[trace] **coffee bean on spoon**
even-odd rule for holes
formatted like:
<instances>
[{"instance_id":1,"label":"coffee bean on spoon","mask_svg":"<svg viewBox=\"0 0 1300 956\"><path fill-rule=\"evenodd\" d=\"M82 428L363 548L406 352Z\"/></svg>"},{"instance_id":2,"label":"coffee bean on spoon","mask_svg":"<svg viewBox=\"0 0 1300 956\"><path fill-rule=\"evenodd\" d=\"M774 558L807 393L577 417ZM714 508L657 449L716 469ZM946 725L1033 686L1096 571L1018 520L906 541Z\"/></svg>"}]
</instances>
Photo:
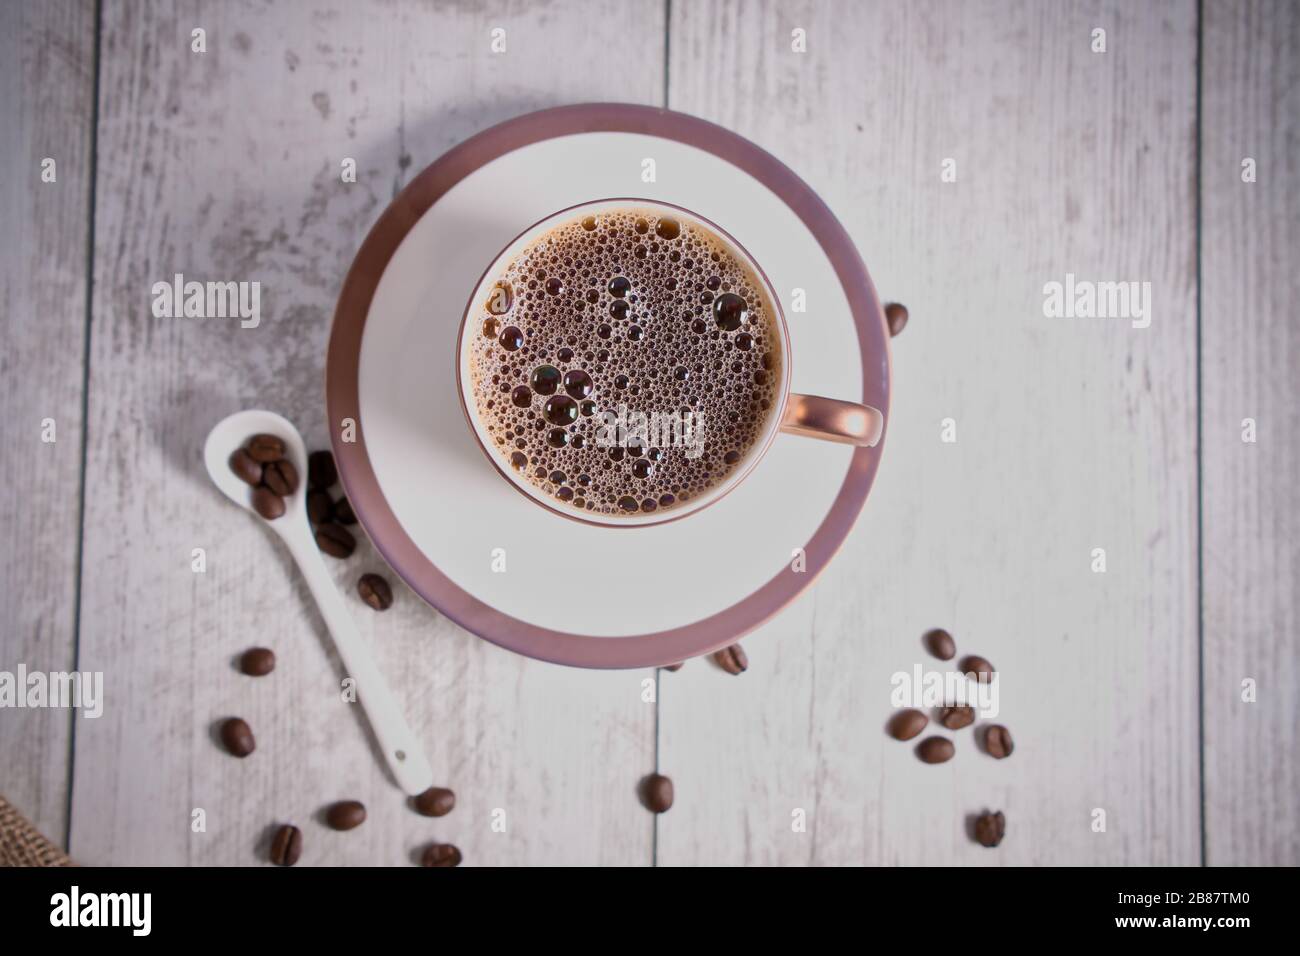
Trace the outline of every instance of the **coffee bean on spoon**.
<instances>
[{"instance_id":1,"label":"coffee bean on spoon","mask_svg":"<svg viewBox=\"0 0 1300 956\"><path fill-rule=\"evenodd\" d=\"M951 660L955 655L956 649L955 642L950 633L943 629L933 629L924 636L923 642L928 652L938 659L943 660Z\"/></svg>"},{"instance_id":2,"label":"coffee bean on spoon","mask_svg":"<svg viewBox=\"0 0 1300 956\"><path fill-rule=\"evenodd\" d=\"M435 843L427 847L422 856L422 865L426 867L454 867L460 865L462 858L461 852L455 845Z\"/></svg>"},{"instance_id":3,"label":"coffee bean on spoon","mask_svg":"<svg viewBox=\"0 0 1300 956\"><path fill-rule=\"evenodd\" d=\"M363 601L372 608L378 611L387 610L393 603L392 591L387 581L378 574L369 573L363 575L358 582L358 591Z\"/></svg>"},{"instance_id":4,"label":"coffee bean on spoon","mask_svg":"<svg viewBox=\"0 0 1300 956\"><path fill-rule=\"evenodd\" d=\"M286 459L265 464L263 475L263 483L281 497L292 495L298 488L298 476L295 466Z\"/></svg>"},{"instance_id":5,"label":"coffee bean on spoon","mask_svg":"<svg viewBox=\"0 0 1300 956\"><path fill-rule=\"evenodd\" d=\"M955 747L951 741L943 737L932 736L921 742L916 749L917 756L924 762L930 764L936 764L948 761L955 754Z\"/></svg>"},{"instance_id":6,"label":"coffee bean on spoon","mask_svg":"<svg viewBox=\"0 0 1300 956\"><path fill-rule=\"evenodd\" d=\"M975 713L973 707L956 705L951 705L943 708L940 717L940 723L946 728L954 731L971 725L975 719Z\"/></svg>"},{"instance_id":7,"label":"coffee bean on spoon","mask_svg":"<svg viewBox=\"0 0 1300 956\"><path fill-rule=\"evenodd\" d=\"M1009 731L1005 726L996 724L988 727L984 734L984 745L987 753L997 759L1003 759L1011 755L1014 749L1013 741Z\"/></svg>"},{"instance_id":8,"label":"coffee bean on spoon","mask_svg":"<svg viewBox=\"0 0 1300 956\"><path fill-rule=\"evenodd\" d=\"M986 847L995 847L999 845L1005 835L1005 817L1001 811L993 813L984 813L976 819L974 828L976 841Z\"/></svg>"},{"instance_id":9,"label":"coffee bean on spoon","mask_svg":"<svg viewBox=\"0 0 1300 956\"><path fill-rule=\"evenodd\" d=\"M286 507L283 498L266 486L261 486L254 489L251 500L253 508L260 516L267 520L274 520L280 517L285 513Z\"/></svg>"},{"instance_id":10,"label":"coffee bean on spoon","mask_svg":"<svg viewBox=\"0 0 1300 956\"><path fill-rule=\"evenodd\" d=\"M347 831L355 828L363 823L367 816L365 807L360 801L352 800L338 801L330 806L326 813L326 822L333 829L340 831Z\"/></svg>"},{"instance_id":11,"label":"coffee bean on spoon","mask_svg":"<svg viewBox=\"0 0 1300 956\"><path fill-rule=\"evenodd\" d=\"M240 659L240 670L245 674L251 676L265 676L273 671L276 661L274 652L268 648L257 647L246 650Z\"/></svg>"},{"instance_id":12,"label":"coffee bean on spoon","mask_svg":"<svg viewBox=\"0 0 1300 956\"><path fill-rule=\"evenodd\" d=\"M344 525L353 525L357 523L357 519L348 499L344 496L334 503L333 508L333 518L335 522Z\"/></svg>"},{"instance_id":13,"label":"coffee bean on spoon","mask_svg":"<svg viewBox=\"0 0 1300 956\"><path fill-rule=\"evenodd\" d=\"M331 522L333 514L333 503L328 493L319 490L309 492L306 499L306 504L308 516L312 524L318 525Z\"/></svg>"},{"instance_id":14,"label":"coffee bean on spoon","mask_svg":"<svg viewBox=\"0 0 1300 956\"><path fill-rule=\"evenodd\" d=\"M255 750L255 741L250 727L245 721L239 718L229 718L222 723L220 729L220 737L223 744L232 755L241 758L248 756Z\"/></svg>"},{"instance_id":15,"label":"coffee bean on spoon","mask_svg":"<svg viewBox=\"0 0 1300 956\"><path fill-rule=\"evenodd\" d=\"M277 831L273 838L270 851L270 861L279 866L294 866L300 857L302 848L302 833L297 827L290 825L283 825Z\"/></svg>"},{"instance_id":16,"label":"coffee bean on spoon","mask_svg":"<svg viewBox=\"0 0 1300 956\"><path fill-rule=\"evenodd\" d=\"M413 797L413 806L420 814L431 817L441 817L451 812L455 805L455 793L448 788L432 787Z\"/></svg>"},{"instance_id":17,"label":"coffee bean on spoon","mask_svg":"<svg viewBox=\"0 0 1300 956\"><path fill-rule=\"evenodd\" d=\"M239 448L232 453L229 459L229 465L233 473L243 481L251 486L256 487L262 483L263 471L263 465L254 459L245 448Z\"/></svg>"},{"instance_id":18,"label":"coffee bean on spoon","mask_svg":"<svg viewBox=\"0 0 1300 956\"><path fill-rule=\"evenodd\" d=\"M961 673L969 675L973 673L977 680L987 681L991 679L995 669L988 660L975 655L969 655L963 659L960 665Z\"/></svg>"},{"instance_id":19,"label":"coffee bean on spoon","mask_svg":"<svg viewBox=\"0 0 1300 956\"><path fill-rule=\"evenodd\" d=\"M333 455L329 450L322 450L311 453L308 460L308 486L313 490L326 491L337 482L338 476Z\"/></svg>"},{"instance_id":20,"label":"coffee bean on spoon","mask_svg":"<svg viewBox=\"0 0 1300 956\"><path fill-rule=\"evenodd\" d=\"M898 712L889 720L888 731L891 736L898 740L903 741L909 740L919 735L929 722L929 718L919 710L909 708Z\"/></svg>"},{"instance_id":21,"label":"coffee bean on spoon","mask_svg":"<svg viewBox=\"0 0 1300 956\"><path fill-rule=\"evenodd\" d=\"M672 807L674 799L674 791L672 779L664 775L656 773L644 778L641 785L641 793L643 804L654 813L664 813Z\"/></svg>"},{"instance_id":22,"label":"coffee bean on spoon","mask_svg":"<svg viewBox=\"0 0 1300 956\"><path fill-rule=\"evenodd\" d=\"M255 461L265 464L283 459L285 454L285 444L279 437L268 434L258 434L250 438L246 446L249 454Z\"/></svg>"},{"instance_id":23,"label":"coffee bean on spoon","mask_svg":"<svg viewBox=\"0 0 1300 956\"><path fill-rule=\"evenodd\" d=\"M318 546L322 551L336 558L347 558L354 552L356 545L355 538L345 528L333 523L321 524L316 530L315 536Z\"/></svg>"},{"instance_id":24,"label":"coffee bean on spoon","mask_svg":"<svg viewBox=\"0 0 1300 956\"><path fill-rule=\"evenodd\" d=\"M715 662L726 672L733 675L739 675L747 669L748 663L747 656L741 645L737 643L714 653L712 656Z\"/></svg>"}]
</instances>

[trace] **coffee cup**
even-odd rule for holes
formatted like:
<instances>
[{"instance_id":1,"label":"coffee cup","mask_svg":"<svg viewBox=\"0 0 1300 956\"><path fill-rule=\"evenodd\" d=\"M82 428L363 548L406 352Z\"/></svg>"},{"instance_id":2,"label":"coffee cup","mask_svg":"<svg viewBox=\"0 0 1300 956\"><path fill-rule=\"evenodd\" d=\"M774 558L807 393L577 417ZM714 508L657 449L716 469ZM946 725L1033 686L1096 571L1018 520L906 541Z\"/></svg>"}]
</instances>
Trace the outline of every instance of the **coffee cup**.
<instances>
[{"instance_id":1,"label":"coffee cup","mask_svg":"<svg viewBox=\"0 0 1300 956\"><path fill-rule=\"evenodd\" d=\"M792 360L787 322L779 298L758 263L726 229L685 208L653 199L616 198L591 201L558 211L521 231L486 267L466 305L457 348L458 385L467 423L490 462L517 491L559 515L605 527L640 527L685 518L721 500L757 467L773 441L782 433L860 446L876 445L883 431L883 414L869 405L790 391Z\"/></svg>"}]
</instances>

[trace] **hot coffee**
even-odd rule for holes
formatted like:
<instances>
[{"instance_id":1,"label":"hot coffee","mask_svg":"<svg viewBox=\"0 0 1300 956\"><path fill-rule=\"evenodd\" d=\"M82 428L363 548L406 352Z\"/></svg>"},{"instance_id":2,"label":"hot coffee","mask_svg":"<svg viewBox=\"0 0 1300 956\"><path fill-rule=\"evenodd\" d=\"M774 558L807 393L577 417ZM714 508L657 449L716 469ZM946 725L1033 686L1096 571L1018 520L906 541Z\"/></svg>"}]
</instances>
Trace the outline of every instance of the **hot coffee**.
<instances>
[{"instance_id":1,"label":"hot coffee","mask_svg":"<svg viewBox=\"0 0 1300 956\"><path fill-rule=\"evenodd\" d=\"M466 333L474 411L504 465L563 508L606 516L632 516L674 509L722 484L755 451L780 400L783 354L777 316L760 280L727 242L693 219L672 217L667 210L629 206L573 218L547 231L507 263L473 311Z\"/></svg>"}]
</instances>

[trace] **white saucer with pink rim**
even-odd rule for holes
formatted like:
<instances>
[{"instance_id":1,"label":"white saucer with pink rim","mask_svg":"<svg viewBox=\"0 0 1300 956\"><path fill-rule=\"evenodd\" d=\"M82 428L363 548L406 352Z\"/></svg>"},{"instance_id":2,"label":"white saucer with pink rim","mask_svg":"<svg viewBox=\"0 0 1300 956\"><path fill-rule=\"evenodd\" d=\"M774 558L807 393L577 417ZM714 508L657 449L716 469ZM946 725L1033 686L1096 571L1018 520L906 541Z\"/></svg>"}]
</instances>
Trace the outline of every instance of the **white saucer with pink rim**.
<instances>
[{"instance_id":1,"label":"white saucer with pink rim","mask_svg":"<svg viewBox=\"0 0 1300 956\"><path fill-rule=\"evenodd\" d=\"M424 169L392 203L362 245L340 295L326 361L328 413L341 480L362 525L395 571L432 606L480 637L532 657L584 667L641 667L674 663L724 647L775 614L809 585L834 555L866 501L885 442L860 448L781 432L742 482L710 506L677 521L616 529L566 519L530 500L497 473L465 419L457 377L457 342L466 303L488 264L525 229L560 210L604 197L633 196L681 206L724 228L757 262L786 307L791 390L871 405L888 419L890 374L887 331L877 294L851 240L823 202L795 174L757 146L717 126L680 113L626 104L589 104L531 113L478 134ZM797 288L807 310L790 309Z\"/></svg>"}]
</instances>

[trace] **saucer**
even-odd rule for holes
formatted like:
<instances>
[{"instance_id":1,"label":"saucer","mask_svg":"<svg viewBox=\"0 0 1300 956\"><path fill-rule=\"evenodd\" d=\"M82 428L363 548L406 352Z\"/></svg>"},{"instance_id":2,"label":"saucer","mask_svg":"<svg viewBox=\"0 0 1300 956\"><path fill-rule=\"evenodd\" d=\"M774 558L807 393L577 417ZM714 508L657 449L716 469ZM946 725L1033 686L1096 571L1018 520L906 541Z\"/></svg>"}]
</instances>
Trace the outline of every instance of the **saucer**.
<instances>
[{"instance_id":1,"label":"saucer","mask_svg":"<svg viewBox=\"0 0 1300 956\"><path fill-rule=\"evenodd\" d=\"M889 414L889 339L876 291L847 233L813 191L778 160L733 132L684 114L625 104L592 104L545 110L508 121L467 140L422 171L386 209L358 252L340 294L327 354L327 412L341 481L361 524L394 570L431 605L470 632L530 657L582 667L626 668L670 664L722 648L771 617L809 586L845 539L870 490L885 441L864 449L780 433L756 469L721 501L682 520L647 527L609 528L563 519L519 494L485 459L462 413L456 375L456 345L463 308L485 265L524 228L560 209L605 196L632 195L681 205L723 226L755 257L787 304L792 391L865 402ZM796 288L804 290L806 311L789 308Z\"/></svg>"}]
</instances>

